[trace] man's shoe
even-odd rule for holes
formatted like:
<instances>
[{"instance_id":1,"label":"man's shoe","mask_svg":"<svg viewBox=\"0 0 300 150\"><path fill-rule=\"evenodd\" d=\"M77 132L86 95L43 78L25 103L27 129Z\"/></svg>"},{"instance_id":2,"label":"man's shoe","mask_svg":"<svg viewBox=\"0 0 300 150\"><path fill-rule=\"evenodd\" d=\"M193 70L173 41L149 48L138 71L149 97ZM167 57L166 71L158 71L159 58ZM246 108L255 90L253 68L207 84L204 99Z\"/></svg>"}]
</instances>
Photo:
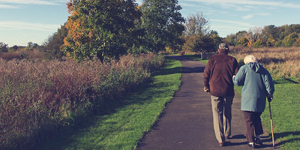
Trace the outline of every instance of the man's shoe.
<instances>
[{"instance_id":1,"label":"man's shoe","mask_svg":"<svg viewBox=\"0 0 300 150\"><path fill-rule=\"evenodd\" d=\"M260 146L264 145L263 144L261 140L257 138L256 139L255 143L259 145Z\"/></svg>"},{"instance_id":2,"label":"man's shoe","mask_svg":"<svg viewBox=\"0 0 300 150\"><path fill-rule=\"evenodd\" d=\"M232 137L228 136L225 136L226 139L230 139Z\"/></svg>"},{"instance_id":3,"label":"man's shoe","mask_svg":"<svg viewBox=\"0 0 300 150\"><path fill-rule=\"evenodd\" d=\"M224 145L224 143L219 143L219 144L222 148Z\"/></svg>"},{"instance_id":4,"label":"man's shoe","mask_svg":"<svg viewBox=\"0 0 300 150\"><path fill-rule=\"evenodd\" d=\"M255 150L256 146L255 143L248 143L248 146L254 148Z\"/></svg>"}]
</instances>

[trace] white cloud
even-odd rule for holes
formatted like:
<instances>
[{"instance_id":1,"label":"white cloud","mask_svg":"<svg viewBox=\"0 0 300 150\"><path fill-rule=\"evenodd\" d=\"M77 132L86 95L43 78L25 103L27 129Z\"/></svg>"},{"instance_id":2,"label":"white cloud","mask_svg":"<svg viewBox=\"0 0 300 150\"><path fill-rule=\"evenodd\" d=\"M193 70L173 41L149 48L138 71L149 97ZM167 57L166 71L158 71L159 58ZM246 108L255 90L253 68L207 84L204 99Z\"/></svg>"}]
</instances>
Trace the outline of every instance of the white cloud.
<instances>
[{"instance_id":1,"label":"white cloud","mask_svg":"<svg viewBox=\"0 0 300 150\"><path fill-rule=\"evenodd\" d=\"M250 26L250 28L253 27L255 27L249 23L242 22L236 21L223 20L213 19L209 20L212 22L218 22L230 24L234 25L236 27L237 26L241 26L249 28Z\"/></svg>"},{"instance_id":2,"label":"white cloud","mask_svg":"<svg viewBox=\"0 0 300 150\"><path fill-rule=\"evenodd\" d=\"M11 8L15 9L13 8L19 8L19 7L8 5L0 5L0 8L7 9L13 9Z\"/></svg>"},{"instance_id":3,"label":"white cloud","mask_svg":"<svg viewBox=\"0 0 300 150\"><path fill-rule=\"evenodd\" d=\"M253 18L253 16L254 15L250 14L246 16L241 17L246 20L249 19Z\"/></svg>"},{"instance_id":4,"label":"white cloud","mask_svg":"<svg viewBox=\"0 0 300 150\"><path fill-rule=\"evenodd\" d=\"M35 23L31 23L15 21L0 21L0 30L22 30L26 29L27 30L44 31L52 31L52 32L57 30L60 26L61 25L53 24L47 24Z\"/></svg>"},{"instance_id":5,"label":"white cloud","mask_svg":"<svg viewBox=\"0 0 300 150\"><path fill-rule=\"evenodd\" d=\"M242 16L242 18L246 20L249 19L253 18L255 16L253 15L258 16L269 16L272 14L268 13L258 13L254 14L250 14L246 16Z\"/></svg>"},{"instance_id":6,"label":"white cloud","mask_svg":"<svg viewBox=\"0 0 300 150\"><path fill-rule=\"evenodd\" d=\"M251 5L268 6L284 7L289 8L300 8L300 4L289 3L285 2L279 2L267 1L249 0L186 0L184 1L197 2L201 2L210 4L227 5L231 4L240 5Z\"/></svg>"},{"instance_id":7,"label":"white cloud","mask_svg":"<svg viewBox=\"0 0 300 150\"><path fill-rule=\"evenodd\" d=\"M268 13L259 13L256 15L263 16L270 16L272 14Z\"/></svg>"},{"instance_id":8,"label":"white cloud","mask_svg":"<svg viewBox=\"0 0 300 150\"><path fill-rule=\"evenodd\" d=\"M44 5L58 5L58 3L52 2L41 0L0 0L0 2L8 3L19 4L29 4Z\"/></svg>"},{"instance_id":9,"label":"white cloud","mask_svg":"<svg viewBox=\"0 0 300 150\"><path fill-rule=\"evenodd\" d=\"M214 30L219 31L227 31L229 30L234 31L238 31L247 30L250 28L244 27L230 26L222 26L216 25L212 25L210 26L214 28Z\"/></svg>"}]
</instances>

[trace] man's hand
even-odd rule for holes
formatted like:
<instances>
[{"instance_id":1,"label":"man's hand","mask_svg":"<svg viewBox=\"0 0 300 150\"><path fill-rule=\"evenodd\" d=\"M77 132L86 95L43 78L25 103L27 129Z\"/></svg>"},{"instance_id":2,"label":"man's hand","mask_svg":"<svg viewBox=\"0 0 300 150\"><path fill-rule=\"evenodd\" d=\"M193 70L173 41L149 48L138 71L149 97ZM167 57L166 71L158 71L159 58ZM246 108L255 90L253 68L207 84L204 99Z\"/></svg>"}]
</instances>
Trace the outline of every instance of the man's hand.
<instances>
[{"instance_id":1,"label":"man's hand","mask_svg":"<svg viewBox=\"0 0 300 150\"><path fill-rule=\"evenodd\" d=\"M210 89L206 87L204 87L204 91L206 92L210 92Z\"/></svg>"},{"instance_id":2,"label":"man's hand","mask_svg":"<svg viewBox=\"0 0 300 150\"><path fill-rule=\"evenodd\" d=\"M271 102L273 98L273 95L271 94L269 95L267 95L268 101Z\"/></svg>"}]
</instances>

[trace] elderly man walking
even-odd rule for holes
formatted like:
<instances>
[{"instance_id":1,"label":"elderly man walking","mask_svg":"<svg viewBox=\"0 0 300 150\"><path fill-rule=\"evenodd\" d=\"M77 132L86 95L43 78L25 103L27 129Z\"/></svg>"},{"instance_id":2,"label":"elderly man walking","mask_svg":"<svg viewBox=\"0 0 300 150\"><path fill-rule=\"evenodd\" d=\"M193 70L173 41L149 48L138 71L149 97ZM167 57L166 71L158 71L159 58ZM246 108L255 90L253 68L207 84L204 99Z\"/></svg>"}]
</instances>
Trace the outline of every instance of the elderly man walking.
<instances>
[{"instance_id":1,"label":"elderly man walking","mask_svg":"<svg viewBox=\"0 0 300 150\"><path fill-rule=\"evenodd\" d=\"M229 49L228 45L225 43L221 43L218 50L218 54L214 55L210 57L207 65L204 71L204 92L210 92L211 96L212 109L213 115L213 122L215 134L216 138L221 146L224 146L225 142L225 138L229 138L231 134L231 122L232 116L231 111L232 103L234 96L234 85L232 81L232 77L238 72L239 66L235 58L228 55Z\"/></svg>"}]
</instances>

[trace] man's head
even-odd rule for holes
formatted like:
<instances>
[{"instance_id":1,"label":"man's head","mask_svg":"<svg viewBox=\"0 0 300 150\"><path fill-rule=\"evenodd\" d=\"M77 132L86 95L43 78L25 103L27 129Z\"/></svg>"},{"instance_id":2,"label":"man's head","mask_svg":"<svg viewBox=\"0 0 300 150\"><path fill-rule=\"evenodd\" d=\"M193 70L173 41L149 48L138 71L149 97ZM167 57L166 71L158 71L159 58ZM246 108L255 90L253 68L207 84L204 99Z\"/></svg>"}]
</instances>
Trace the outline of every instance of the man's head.
<instances>
[{"instance_id":1,"label":"man's head","mask_svg":"<svg viewBox=\"0 0 300 150\"><path fill-rule=\"evenodd\" d=\"M228 54L229 48L227 44L225 43L221 43L219 46L218 52L220 53L224 53Z\"/></svg>"}]
</instances>

